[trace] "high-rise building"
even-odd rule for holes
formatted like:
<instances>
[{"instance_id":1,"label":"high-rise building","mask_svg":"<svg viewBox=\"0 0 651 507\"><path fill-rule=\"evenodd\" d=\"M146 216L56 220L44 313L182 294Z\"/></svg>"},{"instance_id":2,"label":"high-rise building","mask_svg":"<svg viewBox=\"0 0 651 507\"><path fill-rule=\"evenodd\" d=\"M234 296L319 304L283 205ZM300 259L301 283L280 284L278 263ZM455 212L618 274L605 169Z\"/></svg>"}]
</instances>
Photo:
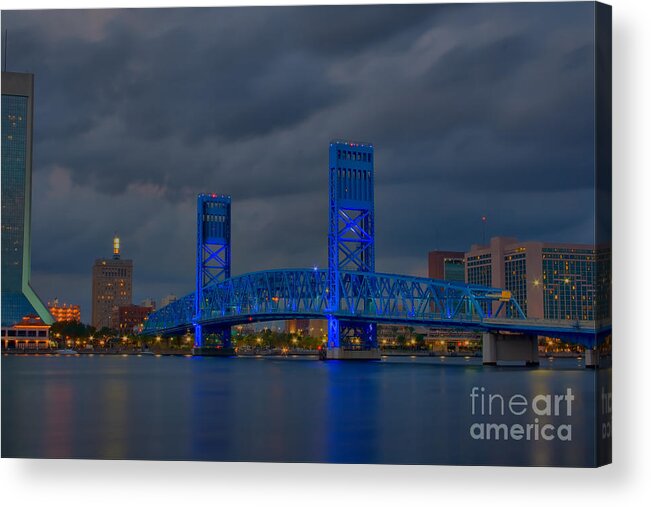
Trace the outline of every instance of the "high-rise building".
<instances>
[{"instance_id":1,"label":"high-rise building","mask_svg":"<svg viewBox=\"0 0 651 507\"><path fill-rule=\"evenodd\" d=\"M428 274L429 278L450 281L465 282L465 252L433 250L428 253Z\"/></svg>"},{"instance_id":2,"label":"high-rise building","mask_svg":"<svg viewBox=\"0 0 651 507\"><path fill-rule=\"evenodd\" d=\"M132 284L133 264L132 260L120 259L120 244L119 237L115 236L113 242L113 257L96 259L93 266L92 279L92 325L98 329L105 327L117 329L117 323L113 321L115 307L132 305Z\"/></svg>"},{"instance_id":3,"label":"high-rise building","mask_svg":"<svg viewBox=\"0 0 651 507\"><path fill-rule=\"evenodd\" d=\"M611 247L585 244L530 242L518 242L515 238L493 237L488 245L473 245L466 255L466 279L468 283L498 287L509 290L529 318L576 320L600 320L610 318L610 301L599 296L608 297L611 273Z\"/></svg>"},{"instance_id":4,"label":"high-rise building","mask_svg":"<svg viewBox=\"0 0 651 507\"><path fill-rule=\"evenodd\" d=\"M32 174L33 103L34 74L2 72L2 119L1 123L2 141L1 175L2 237L1 281L2 301L2 327L9 327L20 322L26 315L37 315L45 325L51 324L54 320L30 285L31 257L31 196Z\"/></svg>"},{"instance_id":5,"label":"high-rise building","mask_svg":"<svg viewBox=\"0 0 651 507\"><path fill-rule=\"evenodd\" d=\"M67 303L60 304L58 299L55 299L52 303L48 302L48 309L50 313L57 322L65 321L70 322L80 322L81 318L80 309L80 305L66 304Z\"/></svg>"}]
</instances>

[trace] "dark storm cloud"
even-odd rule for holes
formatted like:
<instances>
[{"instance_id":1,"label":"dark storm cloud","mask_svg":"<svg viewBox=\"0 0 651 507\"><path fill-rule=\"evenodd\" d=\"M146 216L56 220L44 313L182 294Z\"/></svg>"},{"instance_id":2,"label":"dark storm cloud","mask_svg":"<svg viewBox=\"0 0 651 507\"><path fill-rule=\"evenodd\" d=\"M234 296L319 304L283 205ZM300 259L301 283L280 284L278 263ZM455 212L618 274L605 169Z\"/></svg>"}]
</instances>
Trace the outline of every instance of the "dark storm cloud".
<instances>
[{"instance_id":1,"label":"dark storm cloud","mask_svg":"<svg viewBox=\"0 0 651 507\"><path fill-rule=\"evenodd\" d=\"M350 57L364 50L377 51L390 51L395 38L405 32L411 32L418 27L422 29L428 20L443 14L447 7L442 5L435 11L428 6L412 6L408 9L397 5L380 5L370 9L364 6L338 7L323 7L319 6L305 10L295 17L289 26L291 42L317 54L340 57Z\"/></svg>"},{"instance_id":2,"label":"dark storm cloud","mask_svg":"<svg viewBox=\"0 0 651 507\"><path fill-rule=\"evenodd\" d=\"M48 298L58 296L81 303L87 316L90 292L90 266L94 258L108 254L113 230L121 233L125 255L135 261L135 300L191 290L193 275L196 192L217 192L233 195L234 273L276 267L326 264L327 204L327 144L333 137L369 141L376 145L377 265L380 270L424 274L428 248L464 249L481 240L481 215L489 216L488 233L531 239L585 242L592 241L592 194L594 158L593 9L589 3L408 6L184 9L3 12L3 28L9 28L9 70L34 72L36 81L33 237L34 285Z\"/></svg>"}]
</instances>

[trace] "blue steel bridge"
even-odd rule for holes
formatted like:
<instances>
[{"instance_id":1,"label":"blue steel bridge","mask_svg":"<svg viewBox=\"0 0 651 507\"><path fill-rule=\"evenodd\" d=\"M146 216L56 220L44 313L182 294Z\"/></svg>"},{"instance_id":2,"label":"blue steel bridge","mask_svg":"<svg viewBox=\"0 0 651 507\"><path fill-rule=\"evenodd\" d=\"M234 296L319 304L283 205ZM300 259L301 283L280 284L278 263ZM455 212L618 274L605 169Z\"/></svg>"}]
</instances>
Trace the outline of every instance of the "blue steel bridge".
<instances>
[{"instance_id":1,"label":"blue steel bridge","mask_svg":"<svg viewBox=\"0 0 651 507\"><path fill-rule=\"evenodd\" d=\"M209 353L211 348L231 349L231 326L248 323L292 319L324 319L328 321L328 355L345 358L344 351L378 351L377 324L400 324L441 328L454 327L481 331L493 336L502 332L514 336L553 336L594 348L600 335L592 322L553 321L528 319L510 292L497 288L397 274L376 273L375 269L374 150L371 144L333 141L330 145L328 269L277 269L231 276L231 197L205 193L198 196L197 225L196 290L150 315L143 331L145 335L172 335L195 331L195 353Z\"/></svg>"}]
</instances>

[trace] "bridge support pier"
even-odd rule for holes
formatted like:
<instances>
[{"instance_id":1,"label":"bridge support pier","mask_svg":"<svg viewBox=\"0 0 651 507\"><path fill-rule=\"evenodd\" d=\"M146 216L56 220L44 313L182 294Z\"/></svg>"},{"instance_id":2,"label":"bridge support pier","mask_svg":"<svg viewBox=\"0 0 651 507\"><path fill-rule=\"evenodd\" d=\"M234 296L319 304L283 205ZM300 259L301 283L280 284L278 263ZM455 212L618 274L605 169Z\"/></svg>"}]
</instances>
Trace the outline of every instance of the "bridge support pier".
<instances>
[{"instance_id":1,"label":"bridge support pier","mask_svg":"<svg viewBox=\"0 0 651 507\"><path fill-rule=\"evenodd\" d=\"M493 366L497 364L497 333L484 332L482 339L482 361L483 365L493 365Z\"/></svg>"},{"instance_id":2,"label":"bridge support pier","mask_svg":"<svg viewBox=\"0 0 651 507\"><path fill-rule=\"evenodd\" d=\"M599 368L599 350L595 348L585 347L584 354L584 366L587 368Z\"/></svg>"},{"instance_id":3,"label":"bridge support pier","mask_svg":"<svg viewBox=\"0 0 651 507\"><path fill-rule=\"evenodd\" d=\"M538 347L538 339L536 335L516 334L500 334L492 332L483 333L482 344L483 357L482 362L485 365L497 365L498 361L524 361L527 366L536 366L539 364Z\"/></svg>"},{"instance_id":4,"label":"bridge support pier","mask_svg":"<svg viewBox=\"0 0 651 507\"><path fill-rule=\"evenodd\" d=\"M230 326L221 326L206 328L203 325L195 324L195 341L192 353L196 356L204 356L231 357L236 355L231 342L231 331Z\"/></svg>"},{"instance_id":5,"label":"bridge support pier","mask_svg":"<svg viewBox=\"0 0 651 507\"><path fill-rule=\"evenodd\" d=\"M195 356L203 356L226 357L231 357L236 356L235 350L231 347L227 348L203 347L194 347L191 353Z\"/></svg>"},{"instance_id":6,"label":"bridge support pier","mask_svg":"<svg viewBox=\"0 0 651 507\"><path fill-rule=\"evenodd\" d=\"M351 321L344 321L331 317L328 324L328 346L323 359L346 360L379 360L381 357L380 350L377 343L377 327L375 323L362 323Z\"/></svg>"}]
</instances>

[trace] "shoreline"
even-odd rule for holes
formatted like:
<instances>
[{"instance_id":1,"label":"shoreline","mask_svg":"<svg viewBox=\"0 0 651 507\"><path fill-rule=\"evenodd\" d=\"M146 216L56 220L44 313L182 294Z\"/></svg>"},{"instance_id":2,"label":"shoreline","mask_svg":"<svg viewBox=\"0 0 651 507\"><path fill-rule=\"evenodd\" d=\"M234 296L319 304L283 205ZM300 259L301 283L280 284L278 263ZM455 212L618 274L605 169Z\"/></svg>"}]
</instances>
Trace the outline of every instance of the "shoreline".
<instances>
[{"instance_id":1,"label":"shoreline","mask_svg":"<svg viewBox=\"0 0 651 507\"><path fill-rule=\"evenodd\" d=\"M73 354L64 354L72 356L90 356L95 355L118 356L144 356L142 355L193 357L192 350L150 350L146 351L136 350L80 350ZM381 351L381 357L414 357L481 358L481 355L460 353L454 354L439 354L420 351ZM277 358L306 356L307 357L319 357L319 350L299 350L294 352L282 353L274 351L244 352L237 353L236 356L243 357L273 357ZM1 351L3 356L60 356L55 349L43 350L20 350L13 349ZM583 359L583 354L560 352L551 354L539 355L540 359Z\"/></svg>"}]
</instances>

